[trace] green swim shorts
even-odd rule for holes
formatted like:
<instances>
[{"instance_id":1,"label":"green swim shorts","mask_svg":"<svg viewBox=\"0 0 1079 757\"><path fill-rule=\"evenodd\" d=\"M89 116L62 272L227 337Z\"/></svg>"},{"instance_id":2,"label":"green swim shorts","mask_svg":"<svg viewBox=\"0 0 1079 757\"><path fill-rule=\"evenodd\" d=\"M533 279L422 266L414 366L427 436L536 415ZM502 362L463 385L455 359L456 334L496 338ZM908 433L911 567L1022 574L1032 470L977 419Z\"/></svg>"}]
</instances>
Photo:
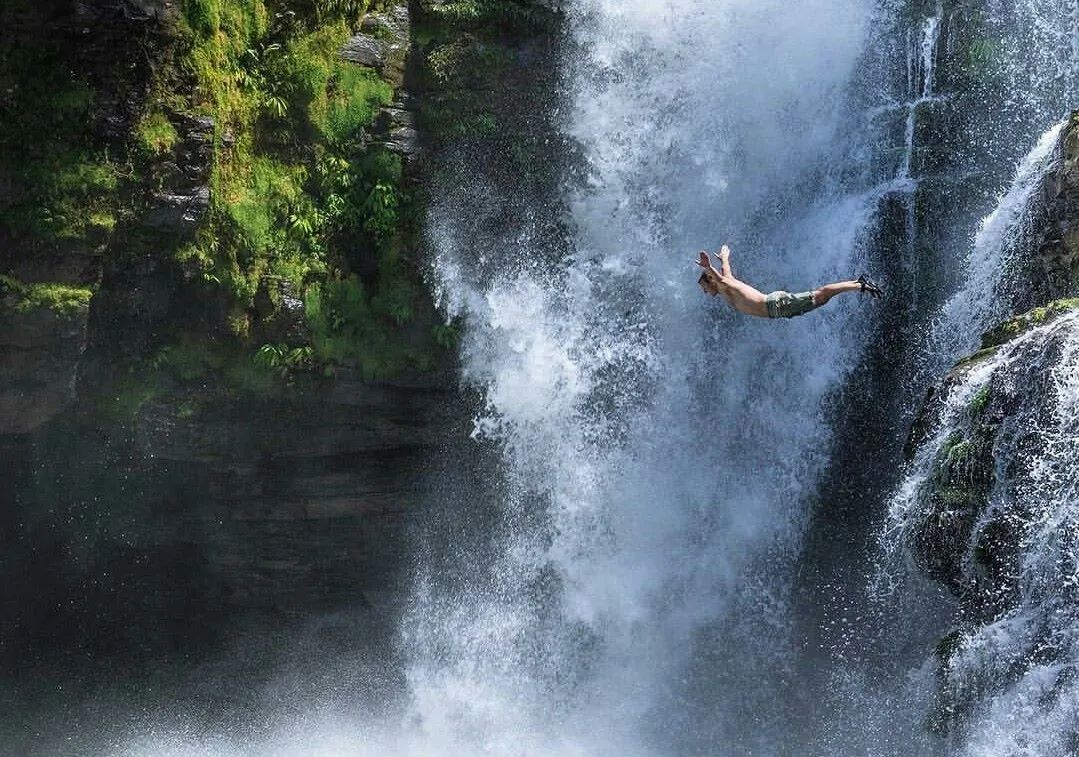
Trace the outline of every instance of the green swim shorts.
<instances>
[{"instance_id":1,"label":"green swim shorts","mask_svg":"<svg viewBox=\"0 0 1079 757\"><path fill-rule=\"evenodd\" d=\"M813 292L805 292L794 294L784 291L777 291L766 295L765 302L769 318L791 318L805 314L813 310L817 307L813 300Z\"/></svg>"}]
</instances>

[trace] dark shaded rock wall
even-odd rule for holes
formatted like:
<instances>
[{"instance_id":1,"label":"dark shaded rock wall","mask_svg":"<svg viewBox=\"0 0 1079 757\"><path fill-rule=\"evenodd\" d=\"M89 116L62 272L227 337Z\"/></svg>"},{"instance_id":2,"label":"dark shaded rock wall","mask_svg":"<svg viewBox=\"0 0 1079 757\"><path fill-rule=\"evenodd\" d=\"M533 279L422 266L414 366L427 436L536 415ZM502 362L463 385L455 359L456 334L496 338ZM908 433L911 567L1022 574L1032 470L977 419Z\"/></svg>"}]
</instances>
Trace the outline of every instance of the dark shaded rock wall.
<instances>
[{"instance_id":1,"label":"dark shaded rock wall","mask_svg":"<svg viewBox=\"0 0 1079 757\"><path fill-rule=\"evenodd\" d=\"M338 54L351 65L369 65L393 90L365 131L342 145L300 141L265 102L258 118L228 124L196 103L191 31L175 34L193 3L141 0L35 3L4 5L1 32L25 40L57 38L47 57L60 83L80 94L77 120L58 132L55 142L119 177L92 207L112 221L62 238L0 219L0 292L5 299L0 319L0 519L1 703L0 739L24 753L87 753L77 746L113 719L93 709L102 692L133 704L174 698L209 720L263 715L253 691L294 658L312 687L299 696L305 703L397 676L391 645L413 548L416 513L440 486L432 460L469 431L469 401L458 393L453 350L458 326L438 319L425 287L407 287L411 318L397 317L378 288L388 265L402 266L405 283L419 283L426 245L419 234L428 208L444 201L463 175L498 185L503 201L470 215L477 224L509 228L532 211L512 190L522 179L554 195L566 151L552 146L557 18L527 2L416 3L411 17L403 3L378 4L356 27ZM245 302L228 289L221 274L248 274L267 259L205 260L180 254L194 243L212 251L206 232L233 234L221 196L221 168L250 157L303 164L309 176L319 169L318 156L330 152L362 173L369 163L400 182L380 190L397 201L396 226L377 235L350 227L323 235L326 265L300 282L272 272L257 279L257 291ZM319 322L312 317L311 278L343 295ZM27 171L4 175L0 164L0 197L17 209ZM407 356L376 372L363 359L368 346ZM350 176L346 184L366 193L374 179ZM284 42L318 29L285 27ZM326 347L351 349L342 359L325 359ZM247 74L265 74L244 50ZM350 668L365 653L377 663ZM457 513L437 515L461 529ZM372 194L355 198L367 214ZM250 49L265 55L272 37Z\"/></svg>"},{"instance_id":2,"label":"dark shaded rock wall","mask_svg":"<svg viewBox=\"0 0 1079 757\"><path fill-rule=\"evenodd\" d=\"M465 423L450 351L432 355L426 370L408 369L377 379L348 363L301 371L284 364L261 365L221 326L234 307L177 261L172 252L197 236L209 213L213 166L237 138L206 116L172 107L168 127L176 136L153 162L132 158L115 196L124 209L114 231L94 242L54 240L0 222L0 272L13 281L0 309L0 575L5 623L0 636L0 654L9 670L50 669L50 660L112 660L120 671L213 649L249 617L285 623L347 607L374 614L384 634L392 630L393 599L407 564L407 517L423 498L429 458ZM118 157L132 151L133 132L165 82L182 94L189 74L177 62L175 27L182 3L126 0L58 2L5 4L0 21L5 48L53 39L59 76L94 94L86 123L69 125L81 148ZM252 340L299 344L309 336L304 302L287 281L269 279L251 309ZM410 44L407 7L401 4L368 15L354 40L368 34L389 52L377 64L394 86L402 87ZM418 140L401 91L385 115L386 125L374 124L369 142L409 156L418 152ZM84 292L89 305L33 299L22 290L39 284ZM189 345L197 367L147 379L177 346ZM23 177L0 177L8 207L17 207ZM430 340L419 324L394 331L422 346Z\"/></svg>"}]
</instances>

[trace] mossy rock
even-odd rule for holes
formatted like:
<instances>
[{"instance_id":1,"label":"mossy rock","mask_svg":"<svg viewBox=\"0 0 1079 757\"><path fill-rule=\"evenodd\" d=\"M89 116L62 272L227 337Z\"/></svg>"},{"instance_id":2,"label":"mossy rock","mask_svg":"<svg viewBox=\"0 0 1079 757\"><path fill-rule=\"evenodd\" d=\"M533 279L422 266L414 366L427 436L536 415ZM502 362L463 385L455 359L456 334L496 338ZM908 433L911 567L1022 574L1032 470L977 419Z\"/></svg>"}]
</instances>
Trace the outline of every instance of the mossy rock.
<instances>
[{"instance_id":1,"label":"mossy rock","mask_svg":"<svg viewBox=\"0 0 1079 757\"><path fill-rule=\"evenodd\" d=\"M1079 298L1067 298L1054 301L1042 307L1038 307L1010 319L985 333L982 338L981 351L991 350L1007 342L1036 327L1049 323L1064 314L1079 310Z\"/></svg>"},{"instance_id":2,"label":"mossy rock","mask_svg":"<svg viewBox=\"0 0 1079 757\"><path fill-rule=\"evenodd\" d=\"M972 417L977 417L983 414L987 408L992 398L992 389L991 385L987 383L972 398L969 405L970 413Z\"/></svg>"},{"instance_id":3,"label":"mossy rock","mask_svg":"<svg viewBox=\"0 0 1079 757\"><path fill-rule=\"evenodd\" d=\"M0 275L0 312L6 310L16 313L26 313L37 310L47 310L62 318L71 318L87 312L93 293L92 289L53 282L39 283L24 283L10 276Z\"/></svg>"}]
</instances>

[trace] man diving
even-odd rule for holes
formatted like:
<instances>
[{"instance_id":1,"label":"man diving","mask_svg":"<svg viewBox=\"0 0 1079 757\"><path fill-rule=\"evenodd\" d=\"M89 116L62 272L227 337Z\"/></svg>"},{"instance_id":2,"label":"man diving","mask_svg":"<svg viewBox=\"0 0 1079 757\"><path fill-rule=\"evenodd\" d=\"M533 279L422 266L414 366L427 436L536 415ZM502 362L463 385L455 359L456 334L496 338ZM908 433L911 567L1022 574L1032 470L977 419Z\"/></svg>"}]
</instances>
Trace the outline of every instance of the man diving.
<instances>
[{"instance_id":1,"label":"man diving","mask_svg":"<svg viewBox=\"0 0 1079 757\"><path fill-rule=\"evenodd\" d=\"M720 264L720 271L713 266L707 253L703 251L695 262L704 269L698 281L703 290L712 297L720 293L739 313L766 318L791 318L805 314L824 305L839 293L859 291L880 299L884 291L864 275L855 280L826 284L814 290L795 294L784 291L776 291L767 295L734 277L730 264L730 250L725 244L715 256Z\"/></svg>"}]
</instances>

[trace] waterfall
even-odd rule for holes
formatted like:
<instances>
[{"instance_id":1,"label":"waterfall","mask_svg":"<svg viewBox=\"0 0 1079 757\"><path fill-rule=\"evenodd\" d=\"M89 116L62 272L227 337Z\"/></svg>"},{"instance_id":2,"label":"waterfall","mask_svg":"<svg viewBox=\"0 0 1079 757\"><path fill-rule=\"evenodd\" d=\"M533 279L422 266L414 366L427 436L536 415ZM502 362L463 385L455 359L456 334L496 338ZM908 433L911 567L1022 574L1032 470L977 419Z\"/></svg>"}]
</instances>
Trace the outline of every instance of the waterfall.
<instances>
[{"instance_id":1,"label":"waterfall","mask_svg":"<svg viewBox=\"0 0 1079 757\"><path fill-rule=\"evenodd\" d=\"M1079 717L1079 681L1075 674L1079 661L1079 527L1079 381L1079 319L1073 317L1045 330L1047 338L1056 330L1067 330L1056 348L1043 358L1053 362L1048 374L1048 395L1043 406L1027 406L1013 422L1028 425L1030 437L1001 452L1027 463L1017 479L998 483L1003 509L1012 508L1023 515L1017 606L1005 615L963 636L946 672L948 686L954 690L994 691L971 716L970 736L960 754L983 757L1017 754L1066 754L1074 749ZM1019 443L1033 446L1040 451L1031 459Z\"/></svg>"},{"instance_id":2,"label":"waterfall","mask_svg":"<svg viewBox=\"0 0 1079 757\"><path fill-rule=\"evenodd\" d=\"M1072 682L1076 663L1074 578L1076 481L1079 477L1076 418L1076 316L1069 315L1025 333L991 355L957 367L929 408L934 420L889 502L889 512L877 536L882 557L870 589L892 591L913 573L897 564L913 562L960 596L954 630L913 674L923 676L932 668L939 702L929 716L948 732L948 753L969 757L1074 754L1078 691ZM937 374L976 347L981 333L1012 313L1014 287L1030 249L1038 207L1037 194L1047 174L1058 166L1062 116L1079 98L1077 3L1027 1L1008 6L993 4L987 25L994 33L995 55L985 65L1007 98L1001 114L990 113L992 125L970 136L979 146L983 166L1000 165L1011 156L1009 140L1034 147L1015 164L1014 176L972 234L961 282L939 310L921 355L925 370ZM988 440L983 411L1004 422ZM1022 117L1026 127L994 134L992 128ZM925 587L907 585L898 591L906 602ZM984 504L972 509L970 497Z\"/></svg>"},{"instance_id":3,"label":"waterfall","mask_svg":"<svg viewBox=\"0 0 1079 757\"><path fill-rule=\"evenodd\" d=\"M904 131L904 148L903 159L897 179L906 186L910 185L912 163L915 151L915 130L919 107L934 100L933 90L935 81L937 46L940 39L943 8L939 2L933 15L924 20L920 35L910 34L911 38L908 42L907 63L908 92L911 99L905 106L907 110Z\"/></svg>"},{"instance_id":4,"label":"waterfall","mask_svg":"<svg viewBox=\"0 0 1079 757\"><path fill-rule=\"evenodd\" d=\"M1032 202L1046 175L1059 163L1058 141L1066 121L1062 120L1043 133L1029 153L1018 164L1012 184L999 198L995 207L982 221L975 235L966 265L966 274L963 286L944 304L936 328L933 348L944 361L953 360L974 348L981 332L1006 315L1009 301L1001 286L1007 282L1006 273L1015 267L1015 254L1021 243L1028 240L1033 209Z\"/></svg>"},{"instance_id":5,"label":"waterfall","mask_svg":"<svg viewBox=\"0 0 1079 757\"><path fill-rule=\"evenodd\" d=\"M797 322L752 322L706 300L695 286L694 252L731 240L736 274L765 288L802 289L855 274L867 230L885 188L864 180L864 166L842 166L863 134L845 96L867 39L868 4L851 0L815 0L794 8L783 2L684 0L666 3L593 0L570 10L570 28L580 57L569 61L573 104L566 126L588 160L587 185L572 195L573 254L551 269L537 269L519 243L511 243L491 280L466 275L471 246L454 232L452 202L435 225L436 268L448 310L465 316L464 374L486 399L474 434L498 444L507 476L501 530L472 584L448 593L434 571L423 572L406 626L416 739L442 753L663 755L695 752L726 743L732 751L789 749L799 741L794 714L801 704L786 688L794 653L789 593L807 506L830 436L821 403L839 384L861 347L855 319L873 304L851 297Z\"/></svg>"}]
</instances>

